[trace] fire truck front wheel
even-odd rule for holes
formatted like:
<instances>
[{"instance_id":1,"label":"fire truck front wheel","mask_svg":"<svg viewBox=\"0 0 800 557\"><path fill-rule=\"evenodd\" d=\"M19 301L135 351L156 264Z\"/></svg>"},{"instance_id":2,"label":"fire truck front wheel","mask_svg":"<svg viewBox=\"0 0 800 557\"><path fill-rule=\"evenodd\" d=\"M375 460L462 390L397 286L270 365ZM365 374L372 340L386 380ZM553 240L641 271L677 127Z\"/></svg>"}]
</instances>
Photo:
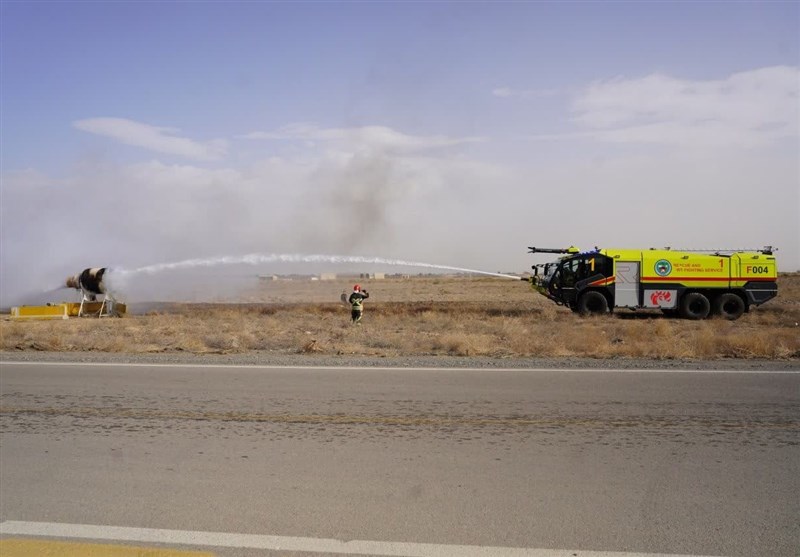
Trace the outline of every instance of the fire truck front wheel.
<instances>
[{"instance_id":1,"label":"fire truck front wheel","mask_svg":"<svg viewBox=\"0 0 800 557\"><path fill-rule=\"evenodd\" d=\"M713 305L713 313L725 319L732 320L738 319L745 312L746 308L744 300L736 294L729 292L722 294L715 299Z\"/></svg>"},{"instance_id":2,"label":"fire truck front wheel","mask_svg":"<svg viewBox=\"0 0 800 557\"><path fill-rule=\"evenodd\" d=\"M703 294L699 292L691 292L682 297L680 308L680 313L682 317L695 320L704 319L709 315L711 308L708 298Z\"/></svg>"},{"instance_id":3,"label":"fire truck front wheel","mask_svg":"<svg viewBox=\"0 0 800 557\"><path fill-rule=\"evenodd\" d=\"M588 291L581 295L578 302L578 306L577 310L579 314L585 316L590 315L603 314L607 313L609 308L607 299L602 293L595 291Z\"/></svg>"}]
</instances>

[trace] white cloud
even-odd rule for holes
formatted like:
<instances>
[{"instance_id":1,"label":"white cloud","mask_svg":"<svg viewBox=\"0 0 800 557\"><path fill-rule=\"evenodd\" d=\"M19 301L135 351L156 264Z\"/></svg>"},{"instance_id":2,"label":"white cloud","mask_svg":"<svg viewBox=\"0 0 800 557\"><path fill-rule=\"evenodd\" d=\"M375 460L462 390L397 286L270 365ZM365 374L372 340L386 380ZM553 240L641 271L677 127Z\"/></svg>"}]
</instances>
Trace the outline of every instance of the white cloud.
<instances>
[{"instance_id":1,"label":"white cloud","mask_svg":"<svg viewBox=\"0 0 800 557\"><path fill-rule=\"evenodd\" d=\"M77 121L73 123L74 127L83 131L112 138L126 144L161 153L175 155L196 160L213 160L223 158L227 151L227 142L223 140L216 140L204 143L197 142L193 140L175 135L179 130L172 128L158 127L122 118L91 118Z\"/></svg>"},{"instance_id":2,"label":"white cloud","mask_svg":"<svg viewBox=\"0 0 800 557\"><path fill-rule=\"evenodd\" d=\"M405 134L384 126L369 126L350 128L322 128L310 123L294 123L271 132L252 132L240 137L248 139L298 139L333 143L348 149L357 149L370 148L398 152L412 152L456 146L471 143L480 142L484 139L477 137L469 137L455 138L441 135L429 136L416 136Z\"/></svg>"},{"instance_id":3,"label":"white cloud","mask_svg":"<svg viewBox=\"0 0 800 557\"><path fill-rule=\"evenodd\" d=\"M633 79L618 78L593 83L575 99L572 107L575 123L589 131L591 137L603 141L633 143L657 143L673 145L701 145L746 146L763 145L800 135L800 106L798 98L800 91L800 67L776 66L738 73L721 80L692 81L659 74Z\"/></svg>"}]
</instances>

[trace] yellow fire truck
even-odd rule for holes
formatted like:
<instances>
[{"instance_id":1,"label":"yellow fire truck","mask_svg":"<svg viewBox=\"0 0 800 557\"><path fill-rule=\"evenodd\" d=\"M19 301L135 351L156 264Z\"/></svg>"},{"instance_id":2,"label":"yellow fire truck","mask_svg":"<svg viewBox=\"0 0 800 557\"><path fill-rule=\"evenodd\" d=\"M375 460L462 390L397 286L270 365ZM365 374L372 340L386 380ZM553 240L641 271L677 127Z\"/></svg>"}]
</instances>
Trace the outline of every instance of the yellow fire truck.
<instances>
[{"instance_id":1,"label":"yellow fire truck","mask_svg":"<svg viewBox=\"0 0 800 557\"><path fill-rule=\"evenodd\" d=\"M676 314L689 319L703 319L713 314L731 320L777 296L777 267L772 246L753 251L674 251L668 248L643 250L627 249L598 249L582 252L578 248L556 249L529 247L529 253L558 253L564 255L555 262L533 266L532 286L540 293L555 302L583 315L607 313L617 308L642 309L659 309L668 314Z\"/></svg>"}]
</instances>

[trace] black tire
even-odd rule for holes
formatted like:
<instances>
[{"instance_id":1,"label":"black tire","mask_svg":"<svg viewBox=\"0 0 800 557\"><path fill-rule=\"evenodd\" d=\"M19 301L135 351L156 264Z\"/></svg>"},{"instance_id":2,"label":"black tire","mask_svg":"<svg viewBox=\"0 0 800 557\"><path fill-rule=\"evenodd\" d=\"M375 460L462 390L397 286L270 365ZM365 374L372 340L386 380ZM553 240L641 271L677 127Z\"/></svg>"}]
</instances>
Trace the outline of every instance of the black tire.
<instances>
[{"instance_id":1,"label":"black tire","mask_svg":"<svg viewBox=\"0 0 800 557\"><path fill-rule=\"evenodd\" d=\"M715 299L713 305L713 314L728 320L735 320L742 316L746 309L746 305L743 299L736 294L728 292L722 294Z\"/></svg>"},{"instance_id":2,"label":"black tire","mask_svg":"<svg viewBox=\"0 0 800 557\"><path fill-rule=\"evenodd\" d=\"M682 297L680 308L680 313L682 317L689 319L696 320L705 319L710 313L711 308L710 303L707 297L701 293L697 292L691 292Z\"/></svg>"},{"instance_id":3,"label":"black tire","mask_svg":"<svg viewBox=\"0 0 800 557\"><path fill-rule=\"evenodd\" d=\"M578 304L578 313L583 316L603 314L607 313L609 309L608 302L604 295L596 291L588 291L581 295Z\"/></svg>"}]
</instances>

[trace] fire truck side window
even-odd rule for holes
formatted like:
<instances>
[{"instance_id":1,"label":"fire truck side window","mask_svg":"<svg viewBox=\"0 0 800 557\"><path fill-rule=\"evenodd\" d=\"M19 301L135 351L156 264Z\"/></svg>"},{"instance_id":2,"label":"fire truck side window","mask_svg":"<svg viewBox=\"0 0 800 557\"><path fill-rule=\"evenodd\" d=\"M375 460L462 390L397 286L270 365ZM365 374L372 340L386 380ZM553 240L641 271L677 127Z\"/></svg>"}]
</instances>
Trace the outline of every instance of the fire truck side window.
<instances>
[{"instance_id":1,"label":"fire truck side window","mask_svg":"<svg viewBox=\"0 0 800 557\"><path fill-rule=\"evenodd\" d=\"M565 261L562 267L562 285L566 287L573 287L577 280L581 280L578 275L582 260L577 258Z\"/></svg>"},{"instance_id":2,"label":"fire truck side window","mask_svg":"<svg viewBox=\"0 0 800 557\"><path fill-rule=\"evenodd\" d=\"M582 262L584 266L579 280L591 277L598 274L605 276L610 276L612 273L613 264L611 259L599 253L588 254Z\"/></svg>"},{"instance_id":3,"label":"fire truck side window","mask_svg":"<svg viewBox=\"0 0 800 557\"><path fill-rule=\"evenodd\" d=\"M590 272L590 276L597 273L601 274L606 277L609 277L613 275L613 260L607 256L598 254L595 259L595 270Z\"/></svg>"},{"instance_id":4,"label":"fire truck side window","mask_svg":"<svg viewBox=\"0 0 800 557\"><path fill-rule=\"evenodd\" d=\"M600 274L607 277L611 271L611 260L607 257L600 254L593 253L578 257L564 263L562 274L562 285L569 287L574 286L577 282L591 277Z\"/></svg>"}]
</instances>

